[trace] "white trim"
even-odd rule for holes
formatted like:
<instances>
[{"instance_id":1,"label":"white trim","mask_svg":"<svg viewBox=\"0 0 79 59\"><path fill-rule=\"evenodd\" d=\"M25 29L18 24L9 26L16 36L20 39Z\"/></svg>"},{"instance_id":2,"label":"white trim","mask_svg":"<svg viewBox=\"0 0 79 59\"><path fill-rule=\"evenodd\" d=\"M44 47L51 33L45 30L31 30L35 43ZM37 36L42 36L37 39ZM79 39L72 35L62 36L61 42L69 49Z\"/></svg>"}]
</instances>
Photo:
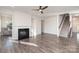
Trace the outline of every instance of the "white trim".
<instances>
[{"instance_id":1,"label":"white trim","mask_svg":"<svg viewBox=\"0 0 79 59\"><path fill-rule=\"evenodd\" d=\"M59 28L59 15L57 15L57 37L59 37L59 31L60 33Z\"/></svg>"}]
</instances>

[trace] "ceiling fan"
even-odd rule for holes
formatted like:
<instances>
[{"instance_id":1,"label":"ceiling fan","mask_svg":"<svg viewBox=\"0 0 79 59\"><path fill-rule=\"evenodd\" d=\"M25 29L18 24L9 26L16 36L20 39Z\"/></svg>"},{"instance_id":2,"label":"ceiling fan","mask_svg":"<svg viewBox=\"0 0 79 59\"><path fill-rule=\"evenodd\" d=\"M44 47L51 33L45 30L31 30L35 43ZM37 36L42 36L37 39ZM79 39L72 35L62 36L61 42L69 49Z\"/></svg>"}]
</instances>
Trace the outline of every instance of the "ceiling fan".
<instances>
[{"instance_id":1,"label":"ceiling fan","mask_svg":"<svg viewBox=\"0 0 79 59\"><path fill-rule=\"evenodd\" d=\"M47 6L39 6L38 9L33 9L34 11L38 11L42 14L43 14L43 10L47 9L49 7Z\"/></svg>"}]
</instances>

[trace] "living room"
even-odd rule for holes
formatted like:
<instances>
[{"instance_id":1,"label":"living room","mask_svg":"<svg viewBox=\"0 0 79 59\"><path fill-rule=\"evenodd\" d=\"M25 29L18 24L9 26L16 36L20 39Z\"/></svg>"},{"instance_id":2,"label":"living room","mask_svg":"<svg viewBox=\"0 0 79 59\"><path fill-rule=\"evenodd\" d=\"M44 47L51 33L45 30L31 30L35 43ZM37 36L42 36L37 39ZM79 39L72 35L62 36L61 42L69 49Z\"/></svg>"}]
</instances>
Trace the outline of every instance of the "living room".
<instances>
[{"instance_id":1,"label":"living room","mask_svg":"<svg viewBox=\"0 0 79 59\"><path fill-rule=\"evenodd\" d=\"M73 16L79 16L79 7L77 6L0 6L0 21L1 27L0 25L1 34L1 38L0 42L1 42L3 43L0 43L1 47L1 52L4 53L2 52L6 53L10 52L17 53L25 53L23 52L30 53L45 53L49 52L47 53L65 52L78 52L79 50L79 49L75 49L79 47L75 44L78 42L75 42L77 38L75 35L76 35L77 29L74 30L73 28L76 28L72 26L73 24ZM6 30L3 31L2 26L2 25L4 21L2 20L4 20L4 16L5 16L5 20L6 20L10 19L11 21L10 20L11 26L9 27L12 27L11 30L12 31L10 35L2 35L3 32L6 33ZM67 18L68 20L66 24L66 22ZM69 25L66 25L67 24L69 23ZM61 20L65 19L64 20L64 21ZM6 21L5 23L7 23ZM66 26L64 26L65 24ZM10 31L9 32L10 34ZM70 43L72 44L69 44Z\"/></svg>"}]
</instances>

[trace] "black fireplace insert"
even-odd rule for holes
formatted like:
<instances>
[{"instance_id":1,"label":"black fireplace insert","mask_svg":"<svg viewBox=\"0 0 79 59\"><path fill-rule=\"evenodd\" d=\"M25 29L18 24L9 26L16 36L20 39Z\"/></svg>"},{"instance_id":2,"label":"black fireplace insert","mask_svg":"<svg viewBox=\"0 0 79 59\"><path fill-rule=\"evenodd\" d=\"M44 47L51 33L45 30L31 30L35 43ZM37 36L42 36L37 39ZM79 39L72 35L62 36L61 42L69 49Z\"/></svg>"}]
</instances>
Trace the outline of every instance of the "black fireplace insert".
<instances>
[{"instance_id":1,"label":"black fireplace insert","mask_svg":"<svg viewBox=\"0 0 79 59\"><path fill-rule=\"evenodd\" d=\"M23 29L18 29L18 40L20 40L24 39L29 38L29 28L25 28Z\"/></svg>"}]
</instances>

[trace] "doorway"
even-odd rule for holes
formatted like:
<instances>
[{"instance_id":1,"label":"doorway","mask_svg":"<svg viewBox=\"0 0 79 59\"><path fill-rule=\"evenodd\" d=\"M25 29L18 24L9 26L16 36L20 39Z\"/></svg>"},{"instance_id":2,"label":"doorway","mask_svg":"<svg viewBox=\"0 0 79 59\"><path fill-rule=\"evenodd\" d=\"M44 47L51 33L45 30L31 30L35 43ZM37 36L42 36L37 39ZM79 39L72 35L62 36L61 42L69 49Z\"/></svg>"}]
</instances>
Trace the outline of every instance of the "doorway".
<instances>
[{"instance_id":1,"label":"doorway","mask_svg":"<svg viewBox=\"0 0 79 59\"><path fill-rule=\"evenodd\" d=\"M12 16L8 15L1 15L1 36L12 36Z\"/></svg>"},{"instance_id":2,"label":"doorway","mask_svg":"<svg viewBox=\"0 0 79 59\"><path fill-rule=\"evenodd\" d=\"M75 36L76 39L79 40L79 16L72 16L72 31L73 31L73 33L74 33L73 36ZM75 34L75 35L74 34Z\"/></svg>"}]
</instances>

